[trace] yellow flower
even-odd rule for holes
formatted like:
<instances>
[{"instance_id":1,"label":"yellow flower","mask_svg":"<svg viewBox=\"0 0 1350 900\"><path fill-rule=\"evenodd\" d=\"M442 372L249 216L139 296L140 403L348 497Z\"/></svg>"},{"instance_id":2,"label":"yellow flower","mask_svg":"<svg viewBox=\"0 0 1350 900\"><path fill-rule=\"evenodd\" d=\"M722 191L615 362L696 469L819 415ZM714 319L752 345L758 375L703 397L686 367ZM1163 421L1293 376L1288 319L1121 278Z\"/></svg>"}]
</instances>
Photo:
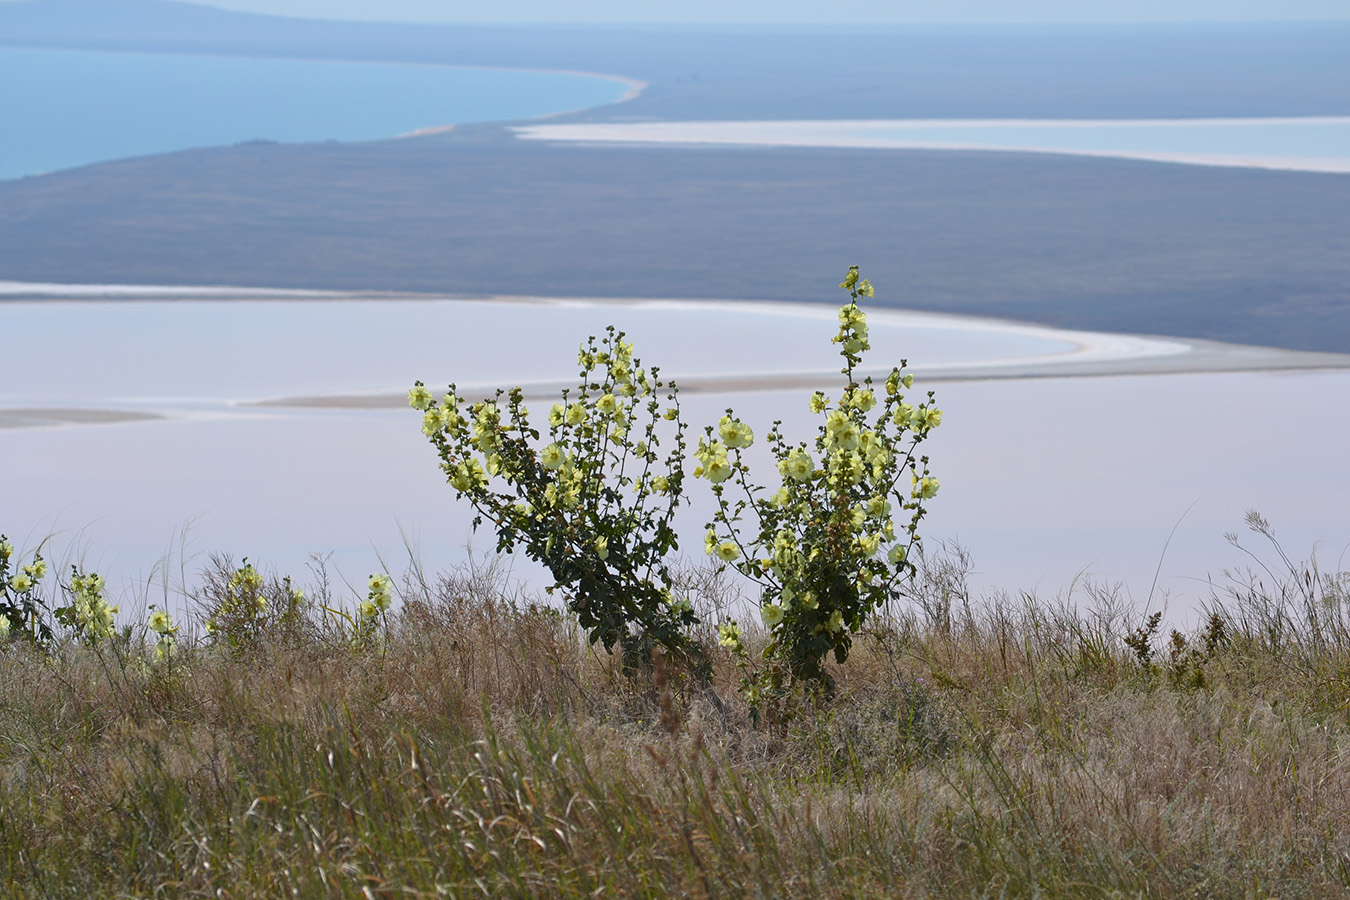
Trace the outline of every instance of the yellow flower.
<instances>
[{"instance_id":1,"label":"yellow flower","mask_svg":"<svg viewBox=\"0 0 1350 900\"><path fill-rule=\"evenodd\" d=\"M934 408L927 408L924 413L923 428L925 431L930 430L939 426L942 420L942 410Z\"/></svg>"},{"instance_id":2,"label":"yellow flower","mask_svg":"<svg viewBox=\"0 0 1350 900\"><path fill-rule=\"evenodd\" d=\"M611 415L618 411L618 402L613 394L606 393L597 400L595 405L598 412L604 415Z\"/></svg>"},{"instance_id":3,"label":"yellow flower","mask_svg":"<svg viewBox=\"0 0 1350 900\"><path fill-rule=\"evenodd\" d=\"M907 555L907 551L904 545L900 544L895 544L890 549L887 556L890 563L897 566L904 562Z\"/></svg>"},{"instance_id":4,"label":"yellow flower","mask_svg":"<svg viewBox=\"0 0 1350 900\"><path fill-rule=\"evenodd\" d=\"M779 463L780 472L785 476L799 482L810 479L814 471L814 461L806 450L799 448Z\"/></svg>"},{"instance_id":5,"label":"yellow flower","mask_svg":"<svg viewBox=\"0 0 1350 900\"><path fill-rule=\"evenodd\" d=\"M155 609L151 613L147 620L147 624L150 629L155 632L162 635L174 634L179 629L173 623L170 615L164 609Z\"/></svg>"},{"instance_id":6,"label":"yellow flower","mask_svg":"<svg viewBox=\"0 0 1350 900\"><path fill-rule=\"evenodd\" d=\"M732 562L740 556L740 552L736 544L730 541L719 543L714 549L714 555L724 562Z\"/></svg>"},{"instance_id":7,"label":"yellow flower","mask_svg":"<svg viewBox=\"0 0 1350 900\"><path fill-rule=\"evenodd\" d=\"M704 475L711 482L715 484L724 482L733 472L733 468L726 456L721 456L709 460L704 467Z\"/></svg>"},{"instance_id":8,"label":"yellow flower","mask_svg":"<svg viewBox=\"0 0 1350 900\"><path fill-rule=\"evenodd\" d=\"M562 403L554 403L550 410L548 419L550 426L557 427L563 423L565 414L565 408Z\"/></svg>"},{"instance_id":9,"label":"yellow flower","mask_svg":"<svg viewBox=\"0 0 1350 900\"><path fill-rule=\"evenodd\" d=\"M376 618L379 610L375 603L368 599L361 602L358 607L358 611L361 618L368 620Z\"/></svg>"},{"instance_id":10,"label":"yellow flower","mask_svg":"<svg viewBox=\"0 0 1350 900\"><path fill-rule=\"evenodd\" d=\"M561 446L555 442L545 447L540 454L540 462L546 469L555 470L562 466L566 459L566 455Z\"/></svg>"},{"instance_id":11,"label":"yellow flower","mask_svg":"<svg viewBox=\"0 0 1350 900\"><path fill-rule=\"evenodd\" d=\"M928 499L934 497L938 491L939 487L939 483L937 478L928 476L921 478L917 476L912 476L912 483L914 486L913 496L923 499Z\"/></svg>"},{"instance_id":12,"label":"yellow flower","mask_svg":"<svg viewBox=\"0 0 1350 900\"><path fill-rule=\"evenodd\" d=\"M28 591L32 588L33 584L31 577L24 573L18 573L13 576L10 583L13 590L19 593L24 593Z\"/></svg>"},{"instance_id":13,"label":"yellow flower","mask_svg":"<svg viewBox=\"0 0 1350 900\"><path fill-rule=\"evenodd\" d=\"M827 438L831 447L838 450L853 450L858 447L860 439L860 431L857 425L849 415L841 410L835 410L828 415L826 423L826 430Z\"/></svg>"},{"instance_id":14,"label":"yellow flower","mask_svg":"<svg viewBox=\"0 0 1350 900\"><path fill-rule=\"evenodd\" d=\"M786 505L790 500L790 495L787 487L780 487L768 500L769 505L776 508L780 508Z\"/></svg>"},{"instance_id":15,"label":"yellow flower","mask_svg":"<svg viewBox=\"0 0 1350 900\"><path fill-rule=\"evenodd\" d=\"M810 412L814 414L818 414L826 409L829 402L828 398L820 391L816 391L811 396L808 404Z\"/></svg>"},{"instance_id":16,"label":"yellow flower","mask_svg":"<svg viewBox=\"0 0 1350 900\"><path fill-rule=\"evenodd\" d=\"M836 609L831 616L827 624L827 629L832 633L838 632L843 627L843 620L842 613Z\"/></svg>"},{"instance_id":17,"label":"yellow flower","mask_svg":"<svg viewBox=\"0 0 1350 900\"><path fill-rule=\"evenodd\" d=\"M14 550L13 545L7 541L9 540L0 540L0 561L7 561L13 556Z\"/></svg>"},{"instance_id":18,"label":"yellow flower","mask_svg":"<svg viewBox=\"0 0 1350 900\"><path fill-rule=\"evenodd\" d=\"M859 448L865 459L877 468L883 467L890 460L890 451L884 440L873 431L869 430L860 434Z\"/></svg>"},{"instance_id":19,"label":"yellow flower","mask_svg":"<svg viewBox=\"0 0 1350 900\"><path fill-rule=\"evenodd\" d=\"M783 621L785 613L784 608L778 604L768 604L761 607L761 618L764 624L767 628L772 629L778 625Z\"/></svg>"},{"instance_id":20,"label":"yellow flower","mask_svg":"<svg viewBox=\"0 0 1350 900\"><path fill-rule=\"evenodd\" d=\"M11 623L8 617L0 613L0 640L7 638L11 630Z\"/></svg>"},{"instance_id":21,"label":"yellow flower","mask_svg":"<svg viewBox=\"0 0 1350 900\"><path fill-rule=\"evenodd\" d=\"M566 425L573 426L579 425L586 420L586 407L580 402L570 404L567 408L565 416Z\"/></svg>"},{"instance_id":22,"label":"yellow flower","mask_svg":"<svg viewBox=\"0 0 1350 900\"><path fill-rule=\"evenodd\" d=\"M740 644L740 632L738 626L732 622L725 622L718 626L718 642L720 646L736 649Z\"/></svg>"},{"instance_id":23,"label":"yellow flower","mask_svg":"<svg viewBox=\"0 0 1350 900\"><path fill-rule=\"evenodd\" d=\"M388 609L392 603L392 584L389 576L381 573L369 576L369 591L368 600L376 606L381 611Z\"/></svg>"},{"instance_id":24,"label":"yellow flower","mask_svg":"<svg viewBox=\"0 0 1350 900\"><path fill-rule=\"evenodd\" d=\"M450 483L458 490L462 492L468 492L486 485L488 479L481 463L476 459L468 459L457 466L450 478Z\"/></svg>"},{"instance_id":25,"label":"yellow flower","mask_svg":"<svg viewBox=\"0 0 1350 900\"><path fill-rule=\"evenodd\" d=\"M832 454L829 460L829 468L834 481L849 484L856 484L862 481L865 474L862 458L855 452L842 451Z\"/></svg>"},{"instance_id":26,"label":"yellow flower","mask_svg":"<svg viewBox=\"0 0 1350 900\"><path fill-rule=\"evenodd\" d=\"M898 404L893 415L892 420L897 427L904 428L909 428L913 419L915 412L915 408L909 403L902 402Z\"/></svg>"},{"instance_id":27,"label":"yellow flower","mask_svg":"<svg viewBox=\"0 0 1350 900\"><path fill-rule=\"evenodd\" d=\"M846 396L846 400L850 406L864 412L871 410L876 405L876 400L874 392L870 389L862 388L851 390Z\"/></svg>"},{"instance_id":28,"label":"yellow flower","mask_svg":"<svg viewBox=\"0 0 1350 900\"><path fill-rule=\"evenodd\" d=\"M718 542L716 533L713 529L709 528L705 535L705 552L710 555L713 554Z\"/></svg>"},{"instance_id":29,"label":"yellow flower","mask_svg":"<svg viewBox=\"0 0 1350 900\"><path fill-rule=\"evenodd\" d=\"M427 409L424 413L422 431L427 437L431 437L440 432L442 425L442 419L440 411L435 409Z\"/></svg>"},{"instance_id":30,"label":"yellow flower","mask_svg":"<svg viewBox=\"0 0 1350 900\"><path fill-rule=\"evenodd\" d=\"M861 555L869 558L875 555L879 548L881 537L878 533L857 539L857 543L858 549Z\"/></svg>"},{"instance_id":31,"label":"yellow flower","mask_svg":"<svg viewBox=\"0 0 1350 900\"><path fill-rule=\"evenodd\" d=\"M408 392L408 401L410 406L415 409L423 411L427 410L433 401L432 394L419 382Z\"/></svg>"},{"instance_id":32,"label":"yellow flower","mask_svg":"<svg viewBox=\"0 0 1350 900\"><path fill-rule=\"evenodd\" d=\"M665 476L658 475L653 478L651 482L652 489L657 492L663 494L668 492L670 488L669 479Z\"/></svg>"},{"instance_id":33,"label":"yellow flower","mask_svg":"<svg viewBox=\"0 0 1350 900\"><path fill-rule=\"evenodd\" d=\"M666 601L673 613L680 616L693 611L693 605L689 598L685 597L677 599L673 597L667 597Z\"/></svg>"},{"instance_id":34,"label":"yellow flower","mask_svg":"<svg viewBox=\"0 0 1350 900\"><path fill-rule=\"evenodd\" d=\"M607 559L609 552L607 539L602 536L596 538L595 543L595 547L597 555L602 561Z\"/></svg>"},{"instance_id":35,"label":"yellow flower","mask_svg":"<svg viewBox=\"0 0 1350 900\"><path fill-rule=\"evenodd\" d=\"M865 509L868 516L872 518L882 518L888 516L891 511L891 504L884 496L879 495L871 497L866 503Z\"/></svg>"},{"instance_id":36,"label":"yellow flower","mask_svg":"<svg viewBox=\"0 0 1350 900\"><path fill-rule=\"evenodd\" d=\"M728 449L737 449L749 447L753 442L753 431L747 424L734 420L729 416L724 415L719 422L718 432L721 439Z\"/></svg>"}]
</instances>

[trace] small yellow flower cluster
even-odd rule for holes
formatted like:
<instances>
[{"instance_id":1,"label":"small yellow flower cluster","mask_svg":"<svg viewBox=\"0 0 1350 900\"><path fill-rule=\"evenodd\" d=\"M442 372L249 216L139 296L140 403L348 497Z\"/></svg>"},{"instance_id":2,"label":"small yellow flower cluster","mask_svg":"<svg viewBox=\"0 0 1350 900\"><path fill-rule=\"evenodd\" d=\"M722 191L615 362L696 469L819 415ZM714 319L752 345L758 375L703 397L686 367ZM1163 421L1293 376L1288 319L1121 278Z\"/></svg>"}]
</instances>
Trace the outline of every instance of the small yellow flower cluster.
<instances>
[{"instance_id":1,"label":"small yellow flower cluster","mask_svg":"<svg viewBox=\"0 0 1350 900\"><path fill-rule=\"evenodd\" d=\"M705 477L715 485L723 483L731 475L734 469L728 455L728 447L719 440L708 441L700 438L698 449L693 453L699 464L693 472L695 477Z\"/></svg>"},{"instance_id":2,"label":"small yellow flower cluster","mask_svg":"<svg viewBox=\"0 0 1350 900\"><path fill-rule=\"evenodd\" d=\"M31 562L21 566L11 574L11 567L16 555L15 549L5 536L0 533L0 614L6 623L0 627L0 638L7 638L15 628L23 629L27 637L39 643L47 643L51 638L51 629L46 617L45 605L39 595L38 589L48 570L47 565L39 553L35 553Z\"/></svg>"},{"instance_id":3,"label":"small yellow flower cluster","mask_svg":"<svg viewBox=\"0 0 1350 900\"><path fill-rule=\"evenodd\" d=\"M363 622L374 622L391 607L393 598L392 582L388 575L380 573L371 575L368 580L368 596L360 605L358 611Z\"/></svg>"},{"instance_id":4,"label":"small yellow flower cluster","mask_svg":"<svg viewBox=\"0 0 1350 900\"><path fill-rule=\"evenodd\" d=\"M864 352L870 349L869 334L865 313L856 305L856 296L851 303L840 308L838 319L840 327L838 332L831 341L841 345L841 354L846 360L848 364L846 371L859 363ZM869 282L863 281L868 292L860 296L871 296L871 286Z\"/></svg>"},{"instance_id":5,"label":"small yellow flower cluster","mask_svg":"<svg viewBox=\"0 0 1350 900\"><path fill-rule=\"evenodd\" d=\"M942 410L923 404L916 407L902 401L897 406L891 419L897 427L908 429L916 434L924 435L941 424L942 418Z\"/></svg>"},{"instance_id":6,"label":"small yellow flower cluster","mask_svg":"<svg viewBox=\"0 0 1350 900\"><path fill-rule=\"evenodd\" d=\"M95 645L111 638L114 633L114 616L119 609L106 603L103 593L106 586L103 578L95 573L83 574L76 571L71 577L69 586L72 596L72 609L76 627L87 641Z\"/></svg>"},{"instance_id":7,"label":"small yellow flower cluster","mask_svg":"<svg viewBox=\"0 0 1350 900\"><path fill-rule=\"evenodd\" d=\"M47 573L47 565L40 555L36 555L32 563L22 567L10 580L10 587L17 593L23 594L32 591Z\"/></svg>"},{"instance_id":8,"label":"small yellow flower cluster","mask_svg":"<svg viewBox=\"0 0 1350 900\"><path fill-rule=\"evenodd\" d=\"M754 437L753 432L749 425L733 418L729 415L723 415L719 421L718 430L721 440L728 449L741 449L750 447L753 443Z\"/></svg>"},{"instance_id":9,"label":"small yellow flower cluster","mask_svg":"<svg viewBox=\"0 0 1350 900\"><path fill-rule=\"evenodd\" d=\"M223 637L234 646L258 637L266 627L266 619L271 609L263 575L245 558L242 565L232 572L215 606L207 616L204 625L206 632L216 638Z\"/></svg>"},{"instance_id":10,"label":"small yellow flower cluster","mask_svg":"<svg viewBox=\"0 0 1350 900\"><path fill-rule=\"evenodd\" d=\"M157 663L167 662L173 654L176 644L175 636L178 629L169 613L162 609L152 608L147 620L147 627L158 636L154 652L154 658Z\"/></svg>"}]
</instances>

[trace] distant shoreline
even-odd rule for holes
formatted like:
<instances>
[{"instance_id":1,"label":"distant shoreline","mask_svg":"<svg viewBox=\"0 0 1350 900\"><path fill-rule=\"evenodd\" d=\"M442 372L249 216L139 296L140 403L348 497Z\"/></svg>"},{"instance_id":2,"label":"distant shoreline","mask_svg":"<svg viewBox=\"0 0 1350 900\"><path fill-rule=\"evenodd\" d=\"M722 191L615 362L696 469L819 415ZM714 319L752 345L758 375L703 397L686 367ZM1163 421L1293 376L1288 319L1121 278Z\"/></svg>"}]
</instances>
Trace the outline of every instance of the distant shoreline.
<instances>
[{"instance_id":1,"label":"distant shoreline","mask_svg":"<svg viewBox=\"0 0 1350 900\"><path fill-rule=\"evenodd\" d=\"M1350 369L1350 354L1322 353L1232 344L1196 339L1071 330L1008 320L880 308L870 311L874 325L924 326L1015 334L1055 342L1069 349L1041 355L912 364L908 371L926 384L981 381L1272 371ZM156 302L377 302L381 300L496 303L506 306L669 307L716 312L732 304L772 315L833 318L835 304L693 299L632 299L522 296L462 297L259 288L30 284L0 281L0 310L10 304ZM723 394L825 388L839 376L833 369L719 373L705 369L677 377L682 390L692 393ZM142 422L166 418L157 411L33 406L0 410L0 430ZM265 397L230 403L237 409L381 410L406 406L406 393L379 390ZM515 380L531 398L555 397L566 384L559 381ZM461 389L491 393L491 386L465 383ZM887 371L879 370L859 373L884 378Z\"/></svg>"},{"instance_id":2,"label":"distant shoreline","mask_svg":"<svg viewBox=\"0 0 1350 900\"><path fill-rule=\"evenodd\" d=\"M925 130L1022 129L1029 132L1046 128L1121 130L1127 129L1301 125L1350 126L1350 117L1336 116L1109 120L1045 119L976 119L686 121L623 123L577 123L516 126L511 129L518 139L553 143L636 146L696 147L715 146L921 150L1032 153L1135 160L1178 164L1340 174L1350 173L1350 145L1338 156L1326 157L1136 149L1083 148L1056 146L1052 139L1045 144L1005 143L921 138ZM902 130L921 137L915 139L877 134L889 130Z\"/></svg>"},{"instance_id":3,"label":"distant shoreline","mask_svg":"<svg viewBox=\"0 0 1350 900\"><path fill-rule=\"evenodd\" d=\"M367 66L389 68L455 70L478 72L516 73L534 76L563 76L603 81L624 86L624 92L616 98L581 106L569 106L526 117L484 118L471 115L458 122L427 125L400 132L397 127L379 130L371 136L343 137L342 143L364 143L370 141L394 141L452 132L458 127L508 122L541 122L628 102L638 98L649 85L646 81L618 74L562 67L495 65L415 60L410 61L370 59L349 55L316 57L288 54L204 52L186 50L90 48L79 47L11 45L0 41L0 52L21 52L91 54L102 56L119 56L231 60L237 62ZM146 156L153 156L190 150L222 148L249 142L247 138L221 140L218 134L178 146L159 147L75 162L56 160L48 168L0 176L0 184L48 175L86 166ZM317 128L314 136L299 139L292 134L274 143L286 144L317 142L324 138ZM587 101L581 98L571 101L559 97L561 104Z\"/></svg>"}]
</instances>

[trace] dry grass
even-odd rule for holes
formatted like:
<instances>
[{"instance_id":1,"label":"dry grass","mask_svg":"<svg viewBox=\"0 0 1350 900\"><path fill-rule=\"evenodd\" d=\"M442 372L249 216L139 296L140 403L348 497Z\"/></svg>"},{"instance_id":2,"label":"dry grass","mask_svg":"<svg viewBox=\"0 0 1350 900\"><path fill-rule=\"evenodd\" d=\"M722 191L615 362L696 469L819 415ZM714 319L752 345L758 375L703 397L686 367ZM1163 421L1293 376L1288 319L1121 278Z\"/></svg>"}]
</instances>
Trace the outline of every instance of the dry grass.
<instances>
[{"instance_id":1,"label":"dry grass","mask_svg":"<svg viewBox=\"0 0 1350 900\"><path fill-rule=\"evenodd\" d=\"M643 681L625 680L615 659L593 652L567 616L500 597L496 573L473 570L429 584L411 578L382 652L353 653L316 614L235 651L205 645L183 651L170 671L147 669L135 640L118 650L70 647L52 659L12 646L0 653L0 892L12 897L333 897L528 896L853 897L1334 897L1350 892L1350 647L1333 578L1305 590L1236 585L1219 614L1224 626L1174 642L1150 634L1145 655L1125 641L1142 623L1098 595L1095 608L1056 608L1020 598L965 604L957 565L912 616L894 616L859 642L829 706L805 706L790 725L754 730L735 691L736 670L709 640L715 675L707 686L658 665ZM691 576L708 603L725 587Z\"/></svg>"}]
</instances>

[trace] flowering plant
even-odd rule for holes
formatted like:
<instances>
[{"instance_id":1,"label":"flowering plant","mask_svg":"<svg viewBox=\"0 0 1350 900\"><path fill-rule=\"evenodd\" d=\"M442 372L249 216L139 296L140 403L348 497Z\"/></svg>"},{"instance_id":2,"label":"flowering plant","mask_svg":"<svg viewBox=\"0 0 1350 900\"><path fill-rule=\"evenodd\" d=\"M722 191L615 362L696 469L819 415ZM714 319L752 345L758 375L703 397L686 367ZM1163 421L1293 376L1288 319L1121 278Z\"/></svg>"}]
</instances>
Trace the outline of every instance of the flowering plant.
<instances>
[{"instance_id":1,"label":"flowering plant","mask_svg":"<svg viewBox=\"0 0 1350 900\"><path fill-rule=\"evenodd\" d=\"M104 579L96 573L85 573L72 565L70 581L66 589L71 599L70 605L54 610L57 619L93 647L115 636L114 617L119 608L108 603L104 595L106 584Z\"/></svg>"},{"instance_id":2,"label":"flowering plant","mask_svg":"<svg viewBox=\"0 0 1350 900\"><path fill-rule=\"evenodd\" d=\"M279 631L300 621L307 601L303 591L293 587L290 577L265 579L262 573L245 558L237 569L226 559L215 559L215 571L208 573L208 585L193 598L204 610L204 628L211 640L237 650L256 643L265 635Z\"/></svg>"},{"instance_id":3,"label":"flowering plant","mask_svg":"<svg viewBox=\"0 0 1350 900\"><path fill-rule=\"evenodd\" d=\"M423 430L436 448L450 485L476 509L475 529L486 519L495 527L499 553L522 547L528 557L546 566L560 590L592 640L611 650L618 644L631 671L657 646L690 659L696 656L684 630L696 621L690 603L673 595L666 559L679 546L672 519L682 497L685 441L676 387L633 356L633 345L611 326L600 341L592 336L579 349L580 382L574 393L566 389L547 415L547 439L531 424L521 388L496 392L495 397L469 404L452 383L439 404L419 381L409 393L410 406L423 412Z\"/></svg>"},{"instance_id":4,"label":"flowering plant","mask_svg":"<svg viewBox=\"0 0 1350 900\"><path fill-rule=\"evenodd\" d=\"M822 418L815 441L790 443L776 421L767 437L782 481L775 491L751 483L742 452L754 442L753 431L729 409L716 426L709 426L695 454L700 463L694 474L710 481L718 508L708 526L705 549L723 566L730 565L760 586L760 614L770 636L763 669L754 672L735 623L722 624L719 643L735 652L746 674L743 686L756 711L766 699L782 698L794 684L815 684L829 690L834 682L822 666L830 653L842 664L869 614L899 598L902 581L916 572L910 557L919 541L918 526L939 486L917 448L942 421L931 391L916 406L905 399L913 377L904 373L905 361L891 371L878 391L871 377L858 378L863 353L870 349L866 317L858 302L873 295L873 287L851 266L842 285L851 298L839 311L839 331L832 340L840 346L846 384L837 404L818 391L809 398L809 410ZM742 522L749 513L758 526Z\"/></svg>"},{"instance_id":5,"label":"flowering plant","mask_svg":"<svg viewBox=\"0 0 1350 900\"><path fill-rule=\"evenodd\" d=\"M40 553L35 553L30 563L21 566L16 562L14 547L4 535L0 535L0 643L13 636L20 636L36 644L47 645L53 640L53 633L46 606L38 591L41 582L49 570Z\"/></svg>"},{"instance_id":6,"label":"flowering plant","mask_svg":"<svg viewBox=\"0 0 1350 900\"><path fill-rule=\"evenodd\" d=\"M176 648L176 634L179 626L174 623L171 616L166 610L152 607L147 619L147 628L157 636L153 656L155 662L161 664L167 664L172 658Z\"/></svg>"}]
</instances>

